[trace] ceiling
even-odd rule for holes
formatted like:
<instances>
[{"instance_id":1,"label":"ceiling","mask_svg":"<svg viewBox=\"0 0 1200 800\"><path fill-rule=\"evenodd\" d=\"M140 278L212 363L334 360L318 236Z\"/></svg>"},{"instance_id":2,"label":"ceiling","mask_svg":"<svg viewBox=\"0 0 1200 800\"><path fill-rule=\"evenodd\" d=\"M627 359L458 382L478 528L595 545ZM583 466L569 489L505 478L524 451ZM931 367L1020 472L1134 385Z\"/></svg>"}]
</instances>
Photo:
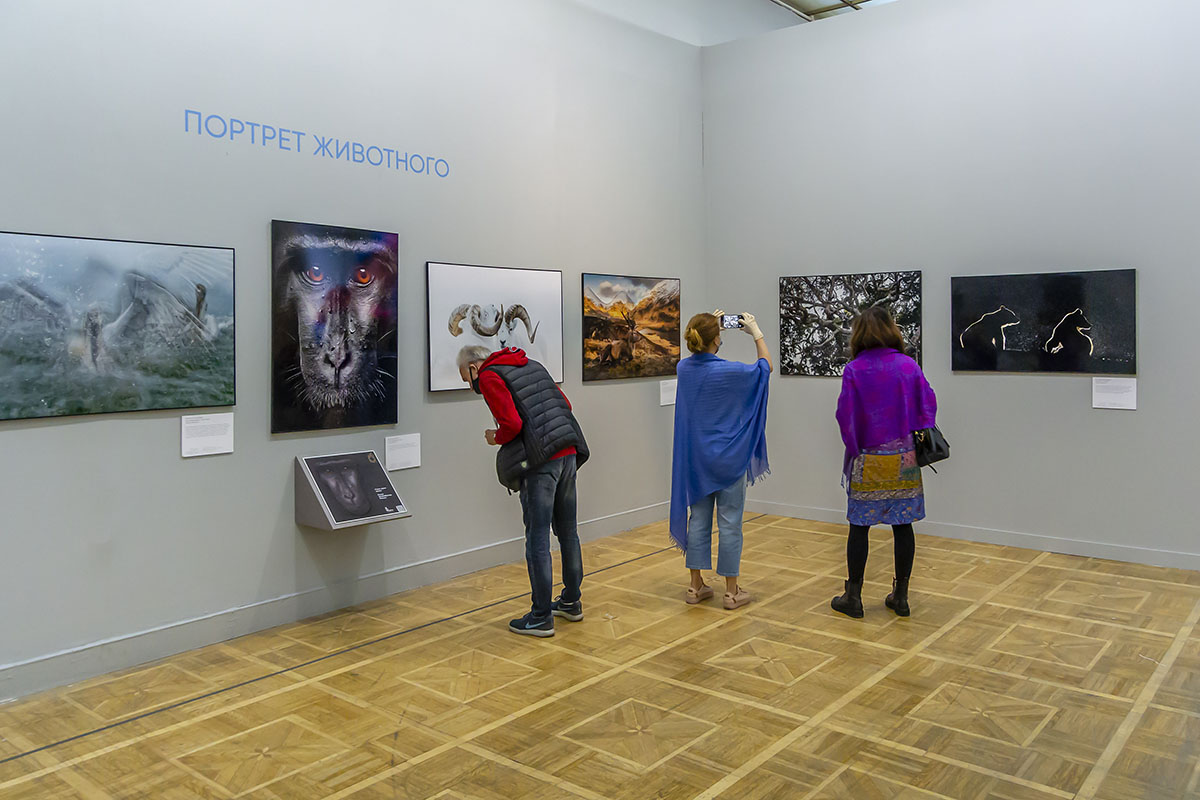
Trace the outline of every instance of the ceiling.
<instances>
[{"instance_id":1,"label":"ceiling","mask_svg":"<svg viewBox=\"0 0 1200 800\"><path fill-rule=\"evenodd\" d=\"M572 0L602 14L663 35L698 46L707 46L758 35L767 32L893 1L889 0Z\"/></svg>"},{"instance_id":2,"label":"ceiling","mask_svg":"<svg viewBox=\"0 0 1200 800\"><path fill-rule=\"evenodd\" d=\"M785 6L811 21L826 18L844 13L850 13L870 6L881 5L895 0L769 0L777 5Z\"/></svg>"}]
</instances>

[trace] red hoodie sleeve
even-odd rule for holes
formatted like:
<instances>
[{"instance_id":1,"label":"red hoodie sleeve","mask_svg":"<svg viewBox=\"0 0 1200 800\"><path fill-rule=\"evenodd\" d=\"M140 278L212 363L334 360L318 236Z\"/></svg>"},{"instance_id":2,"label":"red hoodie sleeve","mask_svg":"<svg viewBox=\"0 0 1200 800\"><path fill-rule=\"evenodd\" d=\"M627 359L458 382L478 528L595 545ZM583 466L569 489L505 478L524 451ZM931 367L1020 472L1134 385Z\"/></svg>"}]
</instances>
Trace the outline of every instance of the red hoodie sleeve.
<instances>
[{"instance_id":1,"label":"red hoodie sleeve","mask_svg":"<svg viewBox=\"0 0 1200 800\"><path fill-rule=\"evenodd\" d=\"M479 381L481 392L498 425L496 436L497 443L503 445L516 438L522 429L523 424L510 392L502 379L492 371L486 370L480 374Z\"/></svg>"}]
</instances>

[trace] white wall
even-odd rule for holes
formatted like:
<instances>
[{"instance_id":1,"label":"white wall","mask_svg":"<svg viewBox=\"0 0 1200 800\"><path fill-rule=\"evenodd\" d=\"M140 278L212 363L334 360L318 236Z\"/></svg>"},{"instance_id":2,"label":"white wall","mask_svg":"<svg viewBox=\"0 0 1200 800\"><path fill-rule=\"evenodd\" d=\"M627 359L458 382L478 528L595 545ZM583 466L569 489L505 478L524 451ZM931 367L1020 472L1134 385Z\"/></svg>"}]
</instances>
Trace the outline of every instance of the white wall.
<instances>
[{"instance_id":1,"label":"white wall","mask_svg":"<svg viewBox=\"0 0 1200 800\"><path fill-rule=\"evenodd\" d=\"M237 449L234 455L181 461L178 412L0 423L0 609L0 699L522 556L520 505L499 486L481 432L492 422L481 400L470 393L426 394L424 261L435 260L561 269L564 273L566 384L595 452L580 478L580 517L585 538L663 517L669 487L670 408L659 408L656 380L581 386L579 276L583 270L681 276L686 314L703 298L699 50L556 0L271 2L8 1L0 25L0 230L230 246L237 248ZM269 223L274 218L395 231L400 234L401 373L398 427L270 437L269 432ZM422 432L424 466L393 475L414 517L337 535L298 529L293 523L292 462L295 455L382 447L385 434ZM218 141L183 133L186 107L445 157L454 171L444 181Z\"/></svg>"},{"instance_id":2,"label":"white wall","mask_svg":"<svg viewBox=\"0 0 1200 800\"><path fill-rule=\"evenodd\" d=\"M706 222L710 299L729 308L751 307L777 343L779 275L924 269L924 358L954 455L938 475L927 475L927 532L1200 569L1200 549L1186 504L1196 491L1196 399L1200 391L1194 348L1200 231L1193 218L1200 199L1200 107L1194 101L1200 66L1194 33L1200 25L1200 5L1173 1L1057 0L1017 14L1006 0L909 0L704 50ZM952 374L949 369L949 276L1128 267L1138 268L1139 411L1092 411L1087 376ZM833 414L839 383L836 379L781 377L774 380L769 429L773 475L751 494L757 509L842 521L846 502L839 484L841 446Z\"/></svg>"}]
</instances>

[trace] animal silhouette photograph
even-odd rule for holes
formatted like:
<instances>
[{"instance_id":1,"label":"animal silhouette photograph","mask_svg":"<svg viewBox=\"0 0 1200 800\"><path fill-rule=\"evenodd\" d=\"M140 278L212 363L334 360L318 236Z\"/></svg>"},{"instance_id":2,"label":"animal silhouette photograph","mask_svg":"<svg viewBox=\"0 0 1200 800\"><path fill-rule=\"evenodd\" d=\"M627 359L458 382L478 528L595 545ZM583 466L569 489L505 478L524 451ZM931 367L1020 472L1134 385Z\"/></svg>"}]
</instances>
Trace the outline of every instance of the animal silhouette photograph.
<instances>
[{"instance_id":1,"label":"animal silhouette photograph","mask_svg":"<svg viewBox=\"0 0 1200 800\"><path fill-rule=\"evenodd\" d=\"M583 381L590 381L674 375L680 356L680 280L673 278L651 278L584 273L582 277L583 307Z\"/></svg>"},{"instance_id":2,"label":"animal silhouette photograph","mask_svg":"<svg viewBox=\"0 0 1200 800\"><path fill-rule=\"evenodd\" d=\"M0 232L0 420L145 410L229 406L235 403L234 328L234 250L225 248Z\"/></svg>"},{"instance_id":3,"label":"animal silhouette photograph","mask_svg":"<svg viewBox=\"0 0 1200 800\"><path fill-rule=\"evenodd\" d=\"M562 327L562 280L561 271L427 262L429 391L443 391L469 388L460 378L457 362L458 354L465 348L481 346L493 351L511 347L519 348L544 365L556 382L563 380Z\"/></svg>"},{"instance_id":4,"label":"animal silhouette photograph","mask_svg":"<svg viewBox=\"0 0 1200 800\"><path fill-rule=\"evenodd\" d=\"M272 329L272 433L393 424L397 422L397 344L396 340L398 235L392 233L292 222L272 221L273 324Z\"/></svg>"},{"instance_id":5,"label":"animal silhouette photograph","mask_svg":"<svg viewBox=\"0 0 1200 800\"><path fill-rule=\"evenodd\" d=\"M1056 372L1136 374L1136 273L1135 269L990 276L955 277L951 279L952 367L956 371Z\"/></svg>"},{"instance_id":6,"label":"animal silhouette photograph","mask_svg":"<svg viewBox=\"0 0 1200 800\"><path fill-rule=\"evenodd\" d=\"M879 306L889 309L903 335L906 353L921 364L922 356L922 275L920 271L780 277L780 374L807 376L840 376L846 363L850 360L850 335L853 319L864 309Z\"/></svg>"}]
</instances>

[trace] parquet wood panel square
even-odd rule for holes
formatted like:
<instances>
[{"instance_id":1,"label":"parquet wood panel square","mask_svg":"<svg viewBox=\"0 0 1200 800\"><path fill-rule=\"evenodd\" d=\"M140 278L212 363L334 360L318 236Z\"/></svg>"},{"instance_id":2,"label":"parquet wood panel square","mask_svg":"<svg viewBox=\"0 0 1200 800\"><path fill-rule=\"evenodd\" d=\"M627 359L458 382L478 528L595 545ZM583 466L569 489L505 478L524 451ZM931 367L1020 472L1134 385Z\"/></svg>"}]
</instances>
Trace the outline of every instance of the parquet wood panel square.
<instances>
[{"instance_id":1,"label":"parquet wood panel square","mask_svg":"<svg viewBox=\"0 0 1200 800\"><path fill-rule=\"evenodd\" d=\"M691 755L718 769L730 770L764 745L787 733L795 724L782 715L738 705L735 701L698 692L689 688L626 671L535 710L477 738L477 743L488 750L606 796L639 796L649 782L661 781L674 768L688 771L680 764ZM602 740L624 713L636 715L624 706L632 697L641 705L671 712L664 723L648 711L642 719L648 728L661 723L669 743L657 750L661 759L649 764L623 752L614 752L615 743L602 747ZM587 737L588 748L572 737L582 730Z\"/></svg>"},{"instance_id":2,"label":"parquet wood panel square","mask_svg":"<svg viewBox=\"0 0 1200 800\"><path fill-rule=\"evenodd\" d=\"M574 800L589 796L577 793L548 777L537 776L485 758L467 750L455 748L417 765L388 774L381 780L351 791L343 796L355 800L498 800L511 800L515 798L548 798Z\"/></svg>"},{"instance_id":3,"label":"parquet wood panel square","mask_svg":"<svg viewBox=\"0 0 1200 800\"><path fill-rule=\"evenodd\" d=\"M1147 712L1109 771L1097 794L1098 800L1127 800L1132 797L1151 797L1157 800L1193 800L1200 795L1200 716L1152 708Z\"/></svg>"},{"instance_id":4,"label":"parquet wood panel square","mask_svg":"<svg viewBox=\"0 0 1200 800\"><path fill-rule=\"evenodd\" d=\"M846 732L818 728L771 758L718 797L730 800L737 798L796 798L802 800L885 798L912 798L949 800L1063 800L1071 795L985 773L884 740L863 738Z\"/></svg>"},{"instance_id":5,"label":"parquet wood panel square","mask_svg":"<svg viewBox=\"0 0 1200 800\"><path fill-rule=\"evenodd\" d=\"M241 794L260 787L338 754L346 749L344 745L290 718L283 718L206 746L181 757L179 763L235 795Z\"/></svg>"},{"instance_id":6,"label":"parquet wood panel square","mask_svg":"<svg viewBox=\"0 0 1200 800\"><path fill-rule=\"evenodd\" d=\"M726 670L737 675L750 675L785 685L792 685L833 660L834 656L794 645L785 644L759 637L753 637L707 659L703 664Z\"/></svg>"},{"instance_id":7,"label":"parquet wood panel square","mask_svg":"<svg viewBox=\"0 0 1200 800\"><path fill-rule=\"evenodd\" d=\"M720 608L721 579L711 576L717 598L692 607L682 602L688 574L660 522L585 545L584 622L557 621L552 640L512 636L505 625L530 607L524 563L504 565L237 639L0 706L0 798L183 798L493 800L521 797L709 800L713 798L936 798L960 800L1156 800L1200 796L1200 574L919 535L912 595L913 617L901 620L882 607L893 570L890 531L873 531L861 621L832 614L827 603L843 586L845 526L748 514L742 583L757 599L733 613Z\"/></svg>"},{"instance_id":8,"label":"parquet wood panel square","mask_svg":"<svg viewBox=\"0 0 1200 800\"><path fill-rule=\"evenodd\" d=\"M1200 587L1180 585L1168 587L1150 580L1129 577L1115 578L1038 565L1013 586L1011 593L1019 605L1032 610L1101 622L1112 622L1149 631L1173 635L1179 630L1200 597ZM1153 597L1153 601L1130 605L1143 593Z\"/></svg>"},{"instance_id":9,"label":"parquet wood panel square","mask_svg":"<svg viewBox=\"0 0 1200 800\"><path fill-rule=\"evenodd\" d=\"M1200 714L1200 638L1191 638L1185 642L1179 654L1154 698L1154 703L1178 709Z\"/></svg>"},{"instance_id":10,"label":"parquet wood panel square","mask_svg":"<svg viewBox=\"0 0 1200 800\"><path fill-rule=\"evenodd\" d=\"M1051 685L917 657L847 706L837 717L837 725L959 762L1067 792L1077 791L1132 707L1127 701L1105 699Z\"/></svg>"},{"instance_id":11,"label":"parquet wood panel square","mask_svg":"<svg viewBox=\"0 0 1200 800\"><path fill-rule=\"evenodd\" d=\"M101 718L54 692L49 692L20 701L0 706L0 736L23 749L43 746L104 724Z\"/></svg>"},{"instance_id":12,"label":"parquet wood panel square","mask_svg":"<svg viewBox=\"0 0 1200 800\"><path fill-rule=\"evenodd\" d=\"M315 622L305 623L279 631L283 636L326 653L347 647L396 632L398 628L394 625L360 613L350 613L342 615L337 615Z\"/></svg>"},{"instance_id":13,"label":"parquet wood panel square","mask_svg":"<svg viewBox=\"0 0 1200 800\"><path fill-rule=\"evenodd\" d=\"M367 744L341 753L336 757L310 764L303 769L279 779L252 792L249 796L259 800L294 800L298 798L318 798L333 793L351 789L357 785L393 768L408 759L398 756L395 752L374 744Z\"/></svg>"},{"instance_id":14,"label":"parquet wood panel square","mask_svg":"<svg viewBox=\"0 0 1200 800\"><path fill-rule=\"evenodd\" d=\"M733 699L750 699L802 718L817 712L829 702L868 678L893 661L899 655L896 651L747 617L724 626L720 639L700 637L671 648L645 662L640 668L647 672L695 686L714 690ZM740 649L753 640L769 643L776 652L808 654L796 671L809 666L799 677L782 685L777 679L749 670L738 672L718 660L728 653L730 640Z\"/></svg>"},{"instance_id":15,"label":"parquet wood panel square","mask_svg":"<svg viewBox=\"0 0 1200 800\"><path fill-rule=\"evenodd\" d=\"M466 703L534 674L537 671L521 664L492 656L479 650L471 650L440 662L409 672L403 676L405 680L418 686L443 695L460 703Z\"/></svg>"},{"instance_id":16,"label":"parquet wood panel square","mask_svg":"<svg viewBox=\"0 0 1200 800\"><path fill-rule=\"evenodd\" d=\"M65 695L68 699L106 721L112 721L176 701L212 688L214 684L205 679L190 673L172 664L164 664L72 691Z\"/></svg>"},{"instance_id":17,"label":"parquet wood panel square","mask_svg":"<svg viewBox=\"0 0 1200 800\"><path fill-rule=\"evenodd\" d=\"M1041 614L988 604L974 611L966 620L928 648L928 654L1000 671L1133 700L1142 690L1171 645L1171 637L1086 620Z\"/></svg>"},{"instance_id":18,"label":"parquet wood panel square","mask_svg":"<svg viewBox=\"0 0 1200 800\"><path fill-rule=\"evenodd\" d=\"M716 731L714 727L705 721L637 700L626 700L559 733L562 738L614 757L629 764L638 772L652 769Z\"/></svg>"}]
</instances>

